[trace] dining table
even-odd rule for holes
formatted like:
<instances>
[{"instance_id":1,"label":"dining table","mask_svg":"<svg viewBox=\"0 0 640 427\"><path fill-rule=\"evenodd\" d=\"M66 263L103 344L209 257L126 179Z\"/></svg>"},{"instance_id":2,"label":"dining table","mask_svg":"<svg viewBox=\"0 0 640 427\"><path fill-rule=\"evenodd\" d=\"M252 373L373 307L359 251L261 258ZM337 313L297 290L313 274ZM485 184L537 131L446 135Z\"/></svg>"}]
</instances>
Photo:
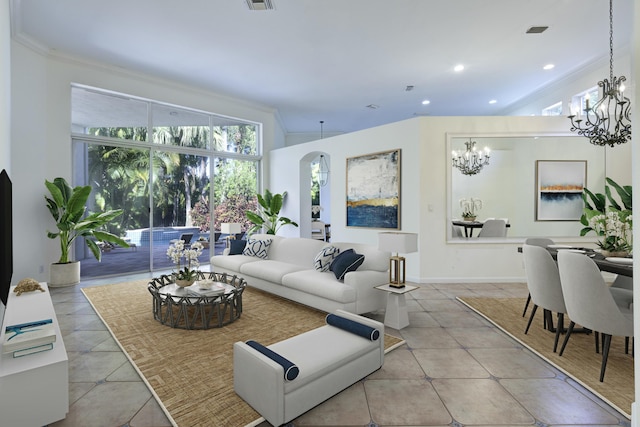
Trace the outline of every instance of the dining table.
<instances>
[{"instance_id":1,"label":"dining table","mask_svg":"<svg viewBox=\"0 0 640 427\"><path fill-rule=\"evenodd\" d=\"M583 253L592 259L601 271L609 272L617 275L621 275L629 277L633 277L633 258L627 258L605 257L597 250L591 248L577 247L566 245L566 247L562 245L553 245L553 247L547 247L547 249L555 260L559 251L566 250Z\"/></svg>"}]
</instances>

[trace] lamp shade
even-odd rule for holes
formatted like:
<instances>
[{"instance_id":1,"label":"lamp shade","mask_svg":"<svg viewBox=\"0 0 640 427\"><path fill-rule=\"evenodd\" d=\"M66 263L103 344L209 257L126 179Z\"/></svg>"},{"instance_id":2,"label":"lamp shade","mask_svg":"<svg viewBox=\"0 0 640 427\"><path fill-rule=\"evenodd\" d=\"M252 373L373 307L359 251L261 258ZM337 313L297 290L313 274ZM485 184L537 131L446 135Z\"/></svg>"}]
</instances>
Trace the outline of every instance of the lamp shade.
<instances>
[{"instance_id":1,"label":"lamp shade","mask_svg":"<svg viewBox=\"0 0 640 427\"><path fill-rule=\"evenodd\" d=\"M232 234L234 235L241 232L241 224L239 223L222 223L221 226L221 233L226 234Z\"/></svg>"},{"instance_id":2,"label":"lamp shade","mask_svg":"<svg viewBox=\"0 0 640 427\"><path fill-rule=\"evenodd\" d=\"M418 235L415 233L387 232L383 232L378 234L378 250L400 253L411 253L417 251L417 239Z\"/></svg>"}]
</instances>

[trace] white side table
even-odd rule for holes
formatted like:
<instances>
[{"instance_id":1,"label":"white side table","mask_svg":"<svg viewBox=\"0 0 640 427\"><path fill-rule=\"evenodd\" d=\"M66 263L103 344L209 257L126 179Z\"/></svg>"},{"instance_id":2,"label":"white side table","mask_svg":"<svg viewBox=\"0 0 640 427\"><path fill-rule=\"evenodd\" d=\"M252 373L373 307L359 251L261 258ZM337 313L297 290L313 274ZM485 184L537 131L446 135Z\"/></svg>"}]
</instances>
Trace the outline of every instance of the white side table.
<instances>
[{"instance_id":1,"label":"white side table","mask_svg":"<svg viewBox=\"0 0 640 427\"><path fill-rule=\"evenodd\" d=\"M418 288L419 287L406 284L401 288L393 287L388 284L374 287L377 289L387 291L388 295L384 323L385 325L399 330L409 325L408 311L406 303L405 294Z\"/></svg>"}]
</instances>

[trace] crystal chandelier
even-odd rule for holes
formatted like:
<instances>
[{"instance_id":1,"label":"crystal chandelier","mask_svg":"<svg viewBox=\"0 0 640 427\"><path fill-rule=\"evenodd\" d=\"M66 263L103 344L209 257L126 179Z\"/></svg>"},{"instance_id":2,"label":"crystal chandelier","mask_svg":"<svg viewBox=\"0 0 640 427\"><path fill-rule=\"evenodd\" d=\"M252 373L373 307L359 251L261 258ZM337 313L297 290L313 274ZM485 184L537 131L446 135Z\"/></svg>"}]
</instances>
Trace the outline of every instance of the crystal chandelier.
<instances>
[{"instance_id":1,"label":"crystal chandelier","mask_svg":"<svg viewBox=\"0 0 640 427\"><path fill-rule=\"evenodd\" d=\"M484 166L489 164L489 148L485 147L483 151L477 151L475 147L476 142L469 139L469 141L465 142L466 150L467 151L459 153L455 151L452 151L452 165L460 170L463 175L474 175L480 172Z\"/></svg>"},{"instance_id":2,"label":"crystal chandelier","mask_svg":"<svg viewBox=\"0 0 640 427\"><path fill-rule=\"evenodd\" d=\"M610 60L610 73L609 80L598 81L598 86L602 88L602 95L592 108L587 98L584 113L585 119L577 118L575 113L567 117L572 121L570 130L588 138L592 144L600 146L608 145L613 147L631 140L630 99L624 96L624 83L627 79L623 76L619 77L613 77L613 15L612 0L610 0L609 17L610 30L609 34Z\"/></svg>"}]
</instances>

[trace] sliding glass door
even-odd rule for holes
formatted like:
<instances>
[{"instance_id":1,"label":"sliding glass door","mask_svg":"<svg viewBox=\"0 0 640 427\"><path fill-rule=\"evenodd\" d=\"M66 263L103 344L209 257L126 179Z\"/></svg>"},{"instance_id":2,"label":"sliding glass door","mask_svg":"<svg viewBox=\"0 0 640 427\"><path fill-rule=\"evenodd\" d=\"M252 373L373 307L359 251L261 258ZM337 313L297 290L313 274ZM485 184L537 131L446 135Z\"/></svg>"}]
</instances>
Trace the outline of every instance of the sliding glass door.
<instances>
[{"instance_id":1,"label":"sliding glass door","mask_svg":"<svg viewBox=\"0 0 640 427\"><path fill-rule=\"evenodd\" d=\"M120 236L130 243L131 248L123 248L111 245L101 244L102 262L98 262L83 242L76 242L76 258L81 261L81 270L83 277L90 277L127 272L150 271L150 242L143 238L144 230L149 228L149 179L150 153L148 149L139 149L102 145L85 144L78 141L75 146L76 157L85 167L76 169L76 181L84 185L91 185L93 191L89 199L87 209L96 212L112 209L122 209L124 213L108 226L108 231Z\"/></svg>"},{"instance_id":2,"label":"sliding glass door","mask_svg":"<svg viewBox=\"0 0 640 427\"><path fill-rule=\"evenodd\" d=\"M209 258L209 247L210 215L208 204L210 186L209 169L209 157L184 154L162 151L156 151L152 154L154 158L153 177L153 223L152 232L154 249L153 254L153 268L172 268L171 260L167 257L166 252L170 244L177 239L183 239L188 245L201 239L205 248L200 258L200 263L207 263Z\"/></svg>"}]
</instances>

